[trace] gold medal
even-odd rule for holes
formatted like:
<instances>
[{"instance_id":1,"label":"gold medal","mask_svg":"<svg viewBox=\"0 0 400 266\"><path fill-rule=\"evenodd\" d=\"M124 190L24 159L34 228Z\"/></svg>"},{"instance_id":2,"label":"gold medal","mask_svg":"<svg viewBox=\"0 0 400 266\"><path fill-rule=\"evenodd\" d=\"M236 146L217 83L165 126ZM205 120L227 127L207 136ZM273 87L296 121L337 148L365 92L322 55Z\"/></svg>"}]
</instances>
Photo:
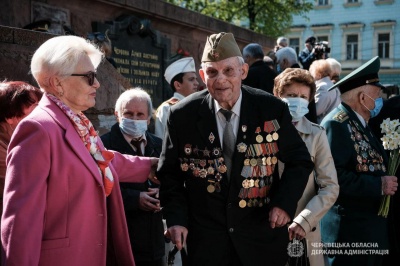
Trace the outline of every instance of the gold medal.
<instances>
[{"instance_id":1,"label":"gold medal","mask_svg":"<svg viewBox=\"0 0 400 266\"><path fill-rule=\"evenodd\" d=\"M255 188L256 187L259 187L259 179L256 179L254 183Z\"/></svg>"},{"instance_id":2,"label":"gold medal","mask_svg":"<svg viewBox=\"0 0 400 266\"><path fill-rule=\"evenodd\" d=\"M244 201L243 199L239 201L239 207L241 208L245 208L247 204L245 200Z\"/></svg>"},{"instance_id":3,"label":"gold medal","mask_svg":"<svg viewBox=\"0 0 400 266\"><path fill-rule=\"evenodd\" d=\"M262 143L263 139L264 138L260 135L258 135L256 136L256 140L258 143Z\"/></svg>"},{"instance_id":4,"label":"gold medal","mask_svg":"<svg viewBox=\"0 0 400 266\"><path fill-rule=\"evenodd\" d=\"M213 193L215 190L215 189L214 185L210 184L207 186L207 190L209 193Z\"/></svg>"},{"instance_id":5,"label":"gold medal","mask_svg":"<svg viewBox=\"0 0 400 266\"><path fill-rule=\"evenodd\" d=\"M250 165L252 166L256 166L257 164L257 159L253 158L250 160Z\"/></svg>"},{"instance_id":6,"label":"gold medal","mask_svg":"<svg viewBox=\"0 0 400 266\"><path fill-rule=\"evenodd\" d=\"M271 157L267 157L266 161L267 165L271 165L272 164L271 159Z\"/></svg>"},{"instance_id":7,"label":"gold medal","mask_svg":"<svg viewBox=\"0 0 400 266\"><path fill-rule=\"evenodd\" d=\"M368 166L365 164L362 165L362 170L365 172L369 171L368 170Z\"/></svg>"},{"instance_id":8,"label":"gold medal","mask_svg":"<svg viewBox=\"0 0 400 266\"><path fill-rule=\"evenodd\" d=\"M245 166L249 166L250 164L250 159L246 159L245 158L244 163Z\"/></svg>"},{"instance_id":9,"label":"gold medal","mask_svg":"<svg viewBox=\"0 0 400 266\"><path fill-rule=\"evenodd\" d=\"M277 141L279 138L279 136L277 132L274 132L272 136L273 140Z\"/></svg>"},{"instance_id":10,"label":"gold medal","mask_svg":"<svg viewBox=\"0 0 400 266\"><path fill-rule=\"evenodd\" d=\"M214 173L214 168L211 166L209 166L207 170L207 172L209 175L213 175Z\"/></svg>"},{"instance_id":11,"label":"gold medal","mask_svg":"<svg viewBox=\"0 0 400 266\"><path fill-rule=\"evenodd\" d=\"M273 156L271 160L272 164L276 165L274 164L276 164L278 160L277 157Z\"/></svg>"},{"instance_id":12,"label":"gold medal","mask_svg":"<svg viewBox=\"0 0 400 266\"><path fill-rule=\"evenodd\" d=\"M271 134L268 134L266 137L267 142L272 142L273 140L273 138Z\"/></svg>"}]
</instances>

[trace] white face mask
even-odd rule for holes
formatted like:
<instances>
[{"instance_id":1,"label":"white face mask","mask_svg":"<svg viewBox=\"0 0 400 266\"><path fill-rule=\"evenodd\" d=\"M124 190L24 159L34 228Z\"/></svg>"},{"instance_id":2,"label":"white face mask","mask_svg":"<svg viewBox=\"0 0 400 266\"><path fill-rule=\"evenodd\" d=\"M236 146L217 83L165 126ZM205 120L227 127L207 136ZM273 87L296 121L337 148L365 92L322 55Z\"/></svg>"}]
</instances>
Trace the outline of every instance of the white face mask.
<instances>
[{"instance_id":1,"label":"white face mask","mask_svg":"<svg viewBox=\"0 0 400 266\"><path fill-rule=\"evenodd\" d=\"M138 138L144 135L147 130L147 120L134 120L126 118L121 118L121 120L119 124L119 126L122 132L135 138Z\"/></svg>"},{"instance_id":2,"label":"white face mask","mask_svg":"<svg viewBox=\"0 0 400 266\"><path fill-rule=\"evenodd\" d=\"M282 98L282 100L288 104L289 110L292 117L292 121L298 122L296 121L298 121L305 115L309 112L308 107L309 102L305 99L298 97L292 97L288 98Z\"/></svg>"}]
</instances>

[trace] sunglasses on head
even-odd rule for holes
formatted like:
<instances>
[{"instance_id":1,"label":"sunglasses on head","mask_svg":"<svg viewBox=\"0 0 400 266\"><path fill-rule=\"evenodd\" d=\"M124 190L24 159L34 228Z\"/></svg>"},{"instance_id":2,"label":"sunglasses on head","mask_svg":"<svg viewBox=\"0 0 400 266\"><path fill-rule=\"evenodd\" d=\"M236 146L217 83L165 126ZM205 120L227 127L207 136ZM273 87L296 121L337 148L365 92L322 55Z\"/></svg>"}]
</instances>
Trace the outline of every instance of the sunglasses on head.
<instances>
[{"instance_id":1,"label":"sunglasses on head","mask_svg":"<svg viewBox=\"0 0 400 266\"><path fill-rule=\"evenodd\" d=\"M85 74L71 74L71 76L83 76L87 78L88 78L88 83L91 87L94 83L94 81L97 75L97 73L95 72L90 71L89 73Z\"/></svg>"}]
</instances>

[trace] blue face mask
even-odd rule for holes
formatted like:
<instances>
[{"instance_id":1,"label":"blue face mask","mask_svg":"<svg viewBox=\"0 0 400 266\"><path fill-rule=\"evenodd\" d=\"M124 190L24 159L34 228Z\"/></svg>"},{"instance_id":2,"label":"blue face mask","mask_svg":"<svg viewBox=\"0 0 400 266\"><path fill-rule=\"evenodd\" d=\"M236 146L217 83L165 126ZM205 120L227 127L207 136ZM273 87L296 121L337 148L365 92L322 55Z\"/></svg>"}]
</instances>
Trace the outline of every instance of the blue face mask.
<instances>
[{"instance_id":1,"label":"blue face mask","mask_svg":"<svg viewBox=\"0 0 400 266\"><path fill-rule=\"evenodd\" d=\"M147 129L147 120L134 120L126 118L121 118L121 120L119 124L119 126L122 132L133 137L134 138L138 138L144 135Z\"/></svg>"},{"instance_id":2,"label":"blue face mask","mask_svg":"<svg viewBox=\"0 0 400 266\"><path fill-rule=\"evenodd\" d=\"M289 98L282 98L282 100L288 104L289 110L292 117L292 121L298 122L303 116L309 112L308 107L309 102L306 100L302 98L298 97L291 97Z\"/></svg>"},{"instance_id":3,"label":"blue face mask","mask_svg":"<svg viewBox=\"0 0 400 266\"><path fill-rule=\"evenodd\" d=\"M367 96L372 100L374 101L375 107L371 110L368 109L364 104L363 106L368 110L369 110L370 114L371 118L376 117L379 113L381 110L383 106L383 99L380 97L374 100L374 99L367 94L364 94Z\"/></svg>"},{"instance_id":4,"label":"blue face mask","mask_svg":"<svg viewBox=\"0 0 400 266\"><path fill-rule=\"evenodd\" d=\"M277 73L281 73L282 72L281 69L280 64L277 64L276 69Z\"/></svg>"}]
</instances>

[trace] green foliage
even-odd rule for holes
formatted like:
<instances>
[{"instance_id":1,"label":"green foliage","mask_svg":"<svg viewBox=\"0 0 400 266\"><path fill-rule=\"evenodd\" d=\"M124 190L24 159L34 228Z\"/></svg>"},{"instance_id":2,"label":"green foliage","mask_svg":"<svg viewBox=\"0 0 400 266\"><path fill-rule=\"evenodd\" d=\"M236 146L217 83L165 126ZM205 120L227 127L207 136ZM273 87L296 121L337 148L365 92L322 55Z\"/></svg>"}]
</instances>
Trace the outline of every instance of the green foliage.
<instances>
[{"instance_id":1,"label":"green foliage","mask_svg":"<svg viewBox=\"0 0 400 266\"><path fill-rule=\"evenodd\" d=\"M277 37L285 34L290 28L292 21L292 15L304 15L313 8L313 4L307 1L291 0L188 0L184 1L180 0L168 0L166 1L174 4L200 13L206 15L243 27L250 29L259 33L265 34L272 37Z\"/></svg>"}]
</instances>

